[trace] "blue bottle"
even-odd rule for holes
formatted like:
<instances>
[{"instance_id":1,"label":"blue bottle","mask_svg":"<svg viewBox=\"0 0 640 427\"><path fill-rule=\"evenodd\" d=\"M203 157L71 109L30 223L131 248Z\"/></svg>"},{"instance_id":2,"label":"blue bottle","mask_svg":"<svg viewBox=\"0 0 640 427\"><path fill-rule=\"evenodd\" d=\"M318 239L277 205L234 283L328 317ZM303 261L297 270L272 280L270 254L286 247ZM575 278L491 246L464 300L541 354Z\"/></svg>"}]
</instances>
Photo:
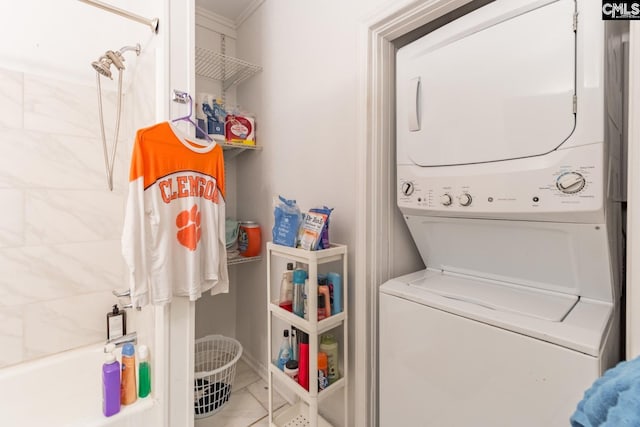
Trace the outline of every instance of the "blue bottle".
<instances>
[{"instance_id":1,"label":"blue bottle","mask_svg":"<svg viewBox=\"0 0 640 427\"><path fill-rule=\"evenodd\" d=\"M284 336L279 352L278 356L277 365L279 369L284 371L284 368L287 362L291 359L292 353L291 344L289 338L289 331L285 329L284 332Z\"/></svg>"},{"instance_id":2,"label":"blue bottle","mask_svg":"<svg viewBox=\"0 0 640 427\"><path fill-rule=\"evenodd\" d=\"M340 274L333 272L327 273L327 281L329 285L331 305L331 315L333 315L342 312L342 291L343 293L342 284L342 280Z\"/></svg>"},{"instance_id":3,"label":"blue bottle","mask_svg":"<svg viewBox=\"0 0 640 427\"><path fill-rule=\"evenodd\" d=\"M293 273L293 313L301 317L304 317L304 305L305 293L304 291L305 281L307 278L307 271L300 269L296 269Z\"/></svg>"}]
</instances>

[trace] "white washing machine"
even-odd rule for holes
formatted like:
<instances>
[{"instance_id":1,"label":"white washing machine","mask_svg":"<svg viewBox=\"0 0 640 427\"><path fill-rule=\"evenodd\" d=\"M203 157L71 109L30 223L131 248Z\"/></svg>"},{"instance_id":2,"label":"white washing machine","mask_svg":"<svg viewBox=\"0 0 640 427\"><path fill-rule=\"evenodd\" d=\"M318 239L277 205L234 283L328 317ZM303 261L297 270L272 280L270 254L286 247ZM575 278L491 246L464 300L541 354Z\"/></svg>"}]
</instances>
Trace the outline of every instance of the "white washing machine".
<instances>
[{"instance_id":1,"label":"white washing machine","mask_svg":"<svg viewBox=\"0 0 640 427\"><path fill-rule=\"evenodd\" d=\"M390 280L380 287L379 328L379 412L381 426L492 427L567 426L575 407L593 381L620 358L619 204L613 203L619 189L619 156L622 137L623 25L605 26L599 6L590 0L497 0L449 23L397 51L397 202L427 269Z\"/></svg>"}]
</instances>

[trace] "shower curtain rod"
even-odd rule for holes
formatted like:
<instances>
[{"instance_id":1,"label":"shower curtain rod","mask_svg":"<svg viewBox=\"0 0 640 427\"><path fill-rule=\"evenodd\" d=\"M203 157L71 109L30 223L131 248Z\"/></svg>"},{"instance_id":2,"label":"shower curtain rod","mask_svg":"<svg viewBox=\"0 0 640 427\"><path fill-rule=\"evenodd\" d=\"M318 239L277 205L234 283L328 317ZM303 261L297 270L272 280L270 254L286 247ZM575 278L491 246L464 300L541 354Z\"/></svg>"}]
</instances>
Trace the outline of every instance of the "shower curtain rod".
<instances>
[{"instance_id":1,"label":"shower curtain rod","mask_svg":"<svg viewBox=\"0 0 640 427\"><path fill-rule=\"evenodd\" d=\"M116 7L97 0L78 0L85 3L99 8L113 13L149 26L154 33L158 33L158 26L159 22L158 18L148 19Z\"/></svg>"}]
</instances>

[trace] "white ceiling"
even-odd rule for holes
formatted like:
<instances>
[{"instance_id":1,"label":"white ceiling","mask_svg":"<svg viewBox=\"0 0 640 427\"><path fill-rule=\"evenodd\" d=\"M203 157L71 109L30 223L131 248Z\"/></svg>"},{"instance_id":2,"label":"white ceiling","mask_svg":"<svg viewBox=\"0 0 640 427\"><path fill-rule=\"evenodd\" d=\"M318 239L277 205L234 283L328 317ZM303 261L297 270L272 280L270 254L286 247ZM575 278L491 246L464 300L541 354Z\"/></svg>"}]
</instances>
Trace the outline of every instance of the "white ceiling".
<instances>
[{"instance_id":1,"label":"white ceiling","mask_svg":"<svg viewBox=\"0 0 640 427\"><path fill-rule=\"evenodd\" d=\"M240 18L244 11L250 7L256 0L196 0L195 2L196 6L203 8L213 13L229 19L234 22L238 22L238 18Z\"/></svg>"}]
</instances>

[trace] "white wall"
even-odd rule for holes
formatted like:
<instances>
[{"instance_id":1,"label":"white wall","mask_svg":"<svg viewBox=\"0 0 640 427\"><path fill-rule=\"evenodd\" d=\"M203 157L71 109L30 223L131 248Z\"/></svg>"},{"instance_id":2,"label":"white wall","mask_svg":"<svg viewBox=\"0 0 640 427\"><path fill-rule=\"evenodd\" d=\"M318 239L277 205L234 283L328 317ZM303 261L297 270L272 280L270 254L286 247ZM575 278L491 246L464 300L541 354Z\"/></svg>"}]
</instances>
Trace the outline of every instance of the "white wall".
<instances>
[{"instance_id":1,"label":"white wall","mask_svg":"<svg viewBox=\"0 0 640 427\"><path fill-rule=\"evenodd\" d=\"M106 314L117 300L111 294L111 289L127 287L120 245L129 160L134 129L152 123L155 118L155 63L157 42L149 29L75 1L69 2L64 7L45 0L32 0L13 4L0 14L0 26L5 41L0 48L0 155L0 196L6 201L0 214L0 327L0 367L106 340ZM143 44L143 53L137 61L131 53L126 54L126 75L129 88L124 107L113 192L107 190L99 129L95 75L90 64L108 49L115 50L136 43ZM115 85L103 79L105 95L105 125L111 146L115 112ZM152 321L151 312L130 313L129 330ZM158 7L147 1L147 13L156 14Z\"/></svg>"},{"instance_id":2,"label":"white wall","mask_svg":"<svg viewBox=\"0 0 640 427\"><path fill-rule=\"evenodd\" d=\"M214 334L219 334L231 337L236 337L236 306L237 292L235 271L239 267L229 266L230 285L228 293L212 296L206 292L196 303L195 320L195 339ZM235 56L236 50L236 32L232 25L224 25L225 21L219 17L197 7L196 12L195 45L213 52L222 52L221 43L221 36L225 36L225 55ZM238 219L236 208L237 193L236 180L236 159L227 160L229 156L225 156L226 218ZM221 99L222 93L222 82L204 77L196 76L196 100L199 93L206 93ZM236 105L236 91L235 87L226 91L226 104L230 107Z\"/></svg>"},{"instance_id":3,"label":"white wall","mask_svg":"<svg viewBox=\"0 0 640 427\"><path fill-rule=\"evenodd\" d=\"M333 241L349 245L350 272L349 283L354 284L356 224L356 195L362 189L356 188L357 139L359 135L358 74L360 54L358 43L362 23L386 1L356 1L294 2L279 0L271 0L266 2L238 28L238 57L263 66L263 71L238 88L238 101L256 114L257 142L264 147L262 152L244 154L238 158L238 212L245 217L257 220L262 226L263 241L271 240L273 221L272 197L279 194L296 200L303 210L322 205L335 208L331 217L330 237ZM236 334L250 356L266 365L267 356L266 305L266 260L258 264L244 266L238 270L236 284L238 294ZM331 403L321 405L321 412L336 425L341 425L342 407L336 402L342 395L338 393ZM353 342L354 334L354 289L350 287L350 355L354 354ZM413 243L400 242L400 246Z\"/></svg>"}]
</instances>

